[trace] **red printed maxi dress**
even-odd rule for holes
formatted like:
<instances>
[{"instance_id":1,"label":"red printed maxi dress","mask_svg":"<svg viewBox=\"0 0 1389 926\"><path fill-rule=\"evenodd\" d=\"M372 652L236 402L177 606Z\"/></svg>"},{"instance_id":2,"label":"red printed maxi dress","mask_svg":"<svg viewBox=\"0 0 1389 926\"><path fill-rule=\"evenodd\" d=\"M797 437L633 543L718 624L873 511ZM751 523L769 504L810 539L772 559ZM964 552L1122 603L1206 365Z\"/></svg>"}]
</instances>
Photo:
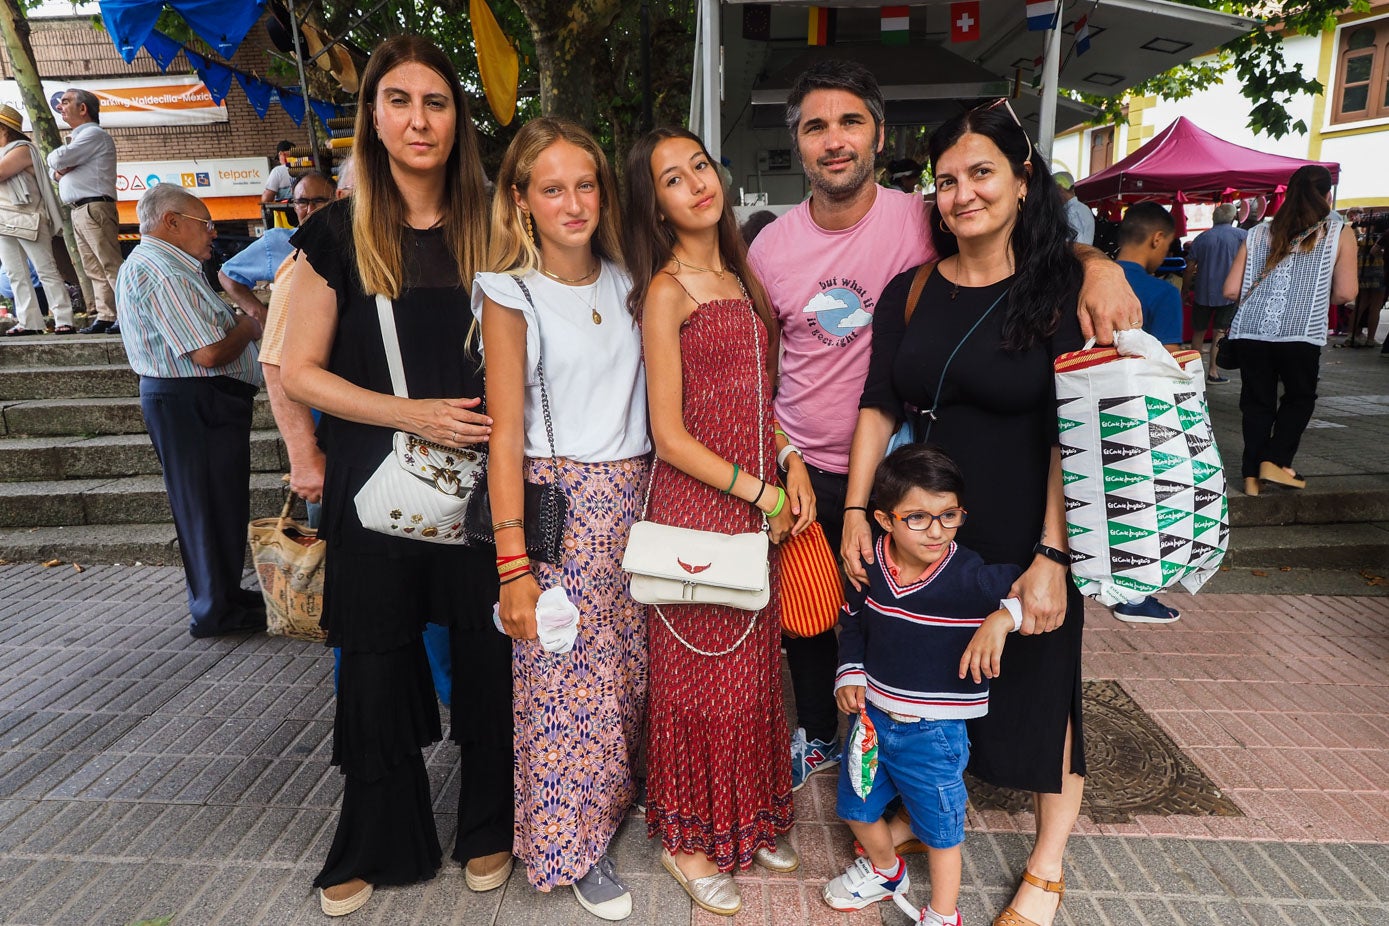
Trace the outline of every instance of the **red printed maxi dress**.
<instances>
[{"instance_id":1,"label":"red printed maxi dress","mask_svg":"<svg viewBox=\"0 0 1389 926\"><path fill-rule=\"evenodd\" d=\"M780 685L779 569L775 547L771 548L771 603L759 613L717 606L675 605L652 607L649 619L648 834L659 835L667 851L704 852L724 871L748 867L757 848L774 846L776 837L789 831L793 818L788 731ZM776 476L770 386L766 365L768 334L746 298L701 303L681 328L684 427L714 453L771 483ZM687 528L735 533L762 529L763 517L751 504L707 485L659 461L654 465L648 520ZM749 633L731 654L707 656L728 649L749 629Z\"/></svg>"}]
</instances>

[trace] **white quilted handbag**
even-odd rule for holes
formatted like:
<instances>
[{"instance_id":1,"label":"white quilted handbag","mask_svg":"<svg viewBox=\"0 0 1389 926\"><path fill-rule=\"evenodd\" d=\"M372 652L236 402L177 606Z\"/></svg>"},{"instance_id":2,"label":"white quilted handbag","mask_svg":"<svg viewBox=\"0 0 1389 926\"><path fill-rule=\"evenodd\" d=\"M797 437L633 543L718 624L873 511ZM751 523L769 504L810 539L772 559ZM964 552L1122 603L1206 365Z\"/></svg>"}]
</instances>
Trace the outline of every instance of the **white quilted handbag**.
<instances>
[{"instance_id":1,"label":"white quilted handbag","mask_svg":"<svg viewBox=\"0 0 1389 926\"><path fill-rule=\"evenodd\" d=\"M353 499L362 527L384 534L435 543L464 544L468 540L464 530L465 515L474 489L485 472L487 459L485 451L471 448L453 448L431 442L409 432L395 431L392 449ZM408 399L408 395L391 301L377 294L376 303L394 395Z\"/></svg>"}]
</instances>

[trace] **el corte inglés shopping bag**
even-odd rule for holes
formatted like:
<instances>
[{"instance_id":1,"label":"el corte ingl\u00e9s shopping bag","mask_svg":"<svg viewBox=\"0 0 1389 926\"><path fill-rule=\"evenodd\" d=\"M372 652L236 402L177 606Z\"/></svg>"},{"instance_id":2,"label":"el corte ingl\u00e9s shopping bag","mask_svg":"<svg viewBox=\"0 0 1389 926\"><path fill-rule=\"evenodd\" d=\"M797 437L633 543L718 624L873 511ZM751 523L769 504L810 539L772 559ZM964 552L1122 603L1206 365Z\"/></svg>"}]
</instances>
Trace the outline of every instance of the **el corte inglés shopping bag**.
<instances>
[{"instance_id":1,"label":"el corte ingl\u00e9s shopping bag","mask_svg":"<svg viewBox=\"0 0 1389 926\"><path fill-rule=\"evenodd\" d=\"M1205 374L1199 353L1187 350L1173 355L1148 333L1136 329L1117 332L1116 348L1087 349L1060 355L1054 364L1067 521L1074 579L1081 591L1108 606L1137 600L1178 583L1193 594L1216 572L1227 548L1229 534L1225 476L1205 397Z\"/></svg>"}]
</instances>

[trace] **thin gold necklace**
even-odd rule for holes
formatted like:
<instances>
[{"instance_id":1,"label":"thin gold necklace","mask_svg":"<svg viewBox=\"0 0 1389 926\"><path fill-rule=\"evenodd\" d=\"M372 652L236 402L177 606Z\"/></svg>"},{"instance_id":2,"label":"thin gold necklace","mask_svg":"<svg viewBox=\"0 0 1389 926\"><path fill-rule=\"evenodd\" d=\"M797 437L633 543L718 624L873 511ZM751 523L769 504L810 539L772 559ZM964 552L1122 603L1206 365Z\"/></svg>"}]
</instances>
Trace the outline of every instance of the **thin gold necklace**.
<instances>
[{"instance_id":1,"label":"thin gold necklace","mask_svg":"<svg viewBox=\"0 0 1389 926\"><path fill-rule=\"evenodd\" d=\"M700 272L713 273L721 281L723 280L727 271L727 267L719 268L708 268L696 266L683 261L672 251L672 258L680 267Z\"/></svg>"},{"instance_id":2,"label":"thin gold necklace","mask_svg":"<svg viewBox=\"0 0 1389 926\"><path fill-rule=\"evenodd\" d=\"M542 274L556 281L569 285L578 285L592 277L598 272L599 267L596 263L591 269L579 278L572 279L566 278L549 271L543 267L540 268Z\"/></svg>"}]
</instances>

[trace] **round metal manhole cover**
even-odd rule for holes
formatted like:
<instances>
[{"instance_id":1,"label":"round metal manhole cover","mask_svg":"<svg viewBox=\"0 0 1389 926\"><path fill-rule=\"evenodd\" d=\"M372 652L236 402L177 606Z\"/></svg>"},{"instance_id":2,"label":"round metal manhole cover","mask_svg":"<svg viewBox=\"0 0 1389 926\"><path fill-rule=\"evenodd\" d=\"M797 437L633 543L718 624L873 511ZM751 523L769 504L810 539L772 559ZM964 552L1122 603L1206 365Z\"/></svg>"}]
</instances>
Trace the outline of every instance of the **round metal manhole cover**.
<instances>
[{"instance_id":1,"label":"round metal manhole cover","mask_svg":"<svg viewBox=\"0 0 1389 926\"><path fill-rule=\"evenodd\" d=\"M1114 680L1094 680L1083 682L1087 764L1088 768L1082 812L1098 823L1127 823L1137 814L1159 815L1242 816L1239 810ZM972 776L967 776L971 800L977 808L1016 812L1032 810L1031 794L987 785Z\"/></svg>"}]
</instances>

